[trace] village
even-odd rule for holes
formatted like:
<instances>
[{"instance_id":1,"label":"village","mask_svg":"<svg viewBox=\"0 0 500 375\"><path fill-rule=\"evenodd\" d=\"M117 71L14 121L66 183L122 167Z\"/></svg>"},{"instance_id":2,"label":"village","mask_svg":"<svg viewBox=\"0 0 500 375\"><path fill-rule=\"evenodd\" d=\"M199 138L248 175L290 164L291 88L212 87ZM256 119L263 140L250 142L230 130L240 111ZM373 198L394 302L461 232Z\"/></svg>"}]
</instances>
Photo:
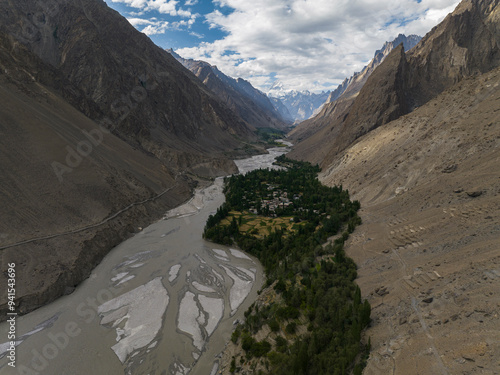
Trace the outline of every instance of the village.
<instances>
[{"instance_id":1,"label":"village","mask_svg":"<svg viewBox=\"0 0 500 375\"><path fill-rule=\"evenodd\" d=\"M277 217L277 214L274 212L279 208L284 209L289 207L289 206L293 205L294 201L298 200L302 194L294 194L290 199L288 196L288 192L278 188L275 184L267 184L267 189L269 192L266 198L260 201L260 210L256 206L259 202L251 201L252 206L250 206L249 212L254 214L265 213L269 216L273 217Z\"/></svg>"}]
</instances>

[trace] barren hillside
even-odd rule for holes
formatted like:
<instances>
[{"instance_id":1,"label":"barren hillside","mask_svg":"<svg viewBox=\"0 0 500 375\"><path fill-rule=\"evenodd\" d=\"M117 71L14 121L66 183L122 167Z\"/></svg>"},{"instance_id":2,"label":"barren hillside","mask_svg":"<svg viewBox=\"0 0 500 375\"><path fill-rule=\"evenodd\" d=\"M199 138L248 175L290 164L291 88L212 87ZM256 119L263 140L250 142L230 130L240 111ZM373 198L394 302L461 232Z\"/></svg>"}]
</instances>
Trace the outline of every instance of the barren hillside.
<instances>
[{"instance_id":1,"label":"barren hillside","mask_svg":"<svg viewBox=\"0 0 500 375\"><path fill-rule=\"evenodd\" d=\"M371 338L372 352L364 374L494 374L500 372L498 336L500 338L500 254L499 250L500 218L500 68L480 76L463 80L412 113L370 132L337 156L321 175L321 179L326 185L341 184L362 204L361 216L363 223L353 234L345 251L358 263L359 286L372 305L372 325L365 335Z\"/></svg>"},{"instance_id":2,"label":"barren hillside","mask_svg":"<svg viewBox=\"0 0 500 375\"><path fill-rule=\"evenodd\" d=\"M123 17L100 0L62 1L45 2L34 0L6 1L0 3L0 30L15 40L14 54L19 43L44 64L51 67L56 74L52 77L43 76L41 72L47 68L39 63L32 65L30 72L49 87L57 87L62 97L93 120L104 126L112 129L114 133L131 144L154 154L172 169L196 168L196 164L215 157L224 158L230 152L242 147L241 139L254 139L253 129L222 103L195 77L168 53L153 43L146 35L139 32ZM19 63L24 64L26 60L24 55Z\"/></svg>"}]
</instances>

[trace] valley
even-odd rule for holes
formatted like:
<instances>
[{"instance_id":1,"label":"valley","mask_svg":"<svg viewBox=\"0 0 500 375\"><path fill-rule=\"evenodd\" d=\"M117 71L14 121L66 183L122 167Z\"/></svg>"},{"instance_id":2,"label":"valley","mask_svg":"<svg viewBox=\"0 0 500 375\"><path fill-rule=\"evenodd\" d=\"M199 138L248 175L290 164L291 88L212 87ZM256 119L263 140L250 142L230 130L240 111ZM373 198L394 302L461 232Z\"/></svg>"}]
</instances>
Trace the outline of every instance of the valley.
<instances>
[{"instance_id":1,"label":"valley","mask_svg":"<svg viewBox=\"0 0 500 375\"><path fill-rule=\"evenodd\" d=\"M0 322L0 374L248 375L252 374L355 375L500 374L500 6L498 0L450 0L332 3L317 0L280 2L107 0L7 0L0 2L0 283Z\"/></svg>"}]
</instances>

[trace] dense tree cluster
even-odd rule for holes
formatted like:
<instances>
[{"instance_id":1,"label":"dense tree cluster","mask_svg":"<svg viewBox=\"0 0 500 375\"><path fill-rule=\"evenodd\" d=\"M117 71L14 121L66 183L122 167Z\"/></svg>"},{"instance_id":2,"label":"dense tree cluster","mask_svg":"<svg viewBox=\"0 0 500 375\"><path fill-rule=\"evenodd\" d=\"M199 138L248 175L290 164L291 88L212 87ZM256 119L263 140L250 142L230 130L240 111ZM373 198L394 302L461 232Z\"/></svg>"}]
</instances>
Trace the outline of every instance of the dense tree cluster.
<instances>
[{"instance_id":1,"label":"dense tree cluster","mask_svg":"<svg viewBox=\"0 0 500 375\"><path fill-rule=\"evenodd\" d=\"M278 146L282 144L276 141L277 140L284 137L286 133L283 131L273 128L266 127L264 128L258 128L257 130L257 134L261 140L265 142L270 145L274 145Z\"/></svg>"},{"instance_id":2,"label":"dense tree cluster","mask_svg":"<svg viewBox=\"0 0 500 375\"><path fill-rule=\"evenodd\" d=\"M260 308L253 306L245 314L246 318L244 326L239 326L231 338L236 342L240 339L247 358L266 357L270 374L335 374L360 373L362 366L358 360L368 349L360 344L361 332L370 322L370 305L366 300L362 302L360 290L354 282L356 275L356 264L344 254L343 245L348 236L361 221L357 214L360 202L350 201L348 192L340 187L325 187L316 179L319 168L306 163L289 160L283 156L278 159L279 163L287 166L287 170L257 170L244 175L233 176L226 181L226 202L216 213L208 219L204 234L206 238L224 244L230 244L234 241L244 250L258 257L266 269L267 285L275 284L274 288L282 297L283 302L269 305ZM242 211L256 209L260 215L291 216L294 222L301 223L294 232L277 229L261 239L240 229L241 223L234 217L224 225L220 224L233 211ZM282 335L277 336L275 348L268 341L257 342L251 335L267 324L271 331L295 338L289 343ZM271 213L261 203L277 197L290 203L285 207L276 207ZM307 325L307 334L295 335L298 324L304 324L305 320ZM327 238L338 235L332 245L323 246Z\"/></svg>"}]
</instances>

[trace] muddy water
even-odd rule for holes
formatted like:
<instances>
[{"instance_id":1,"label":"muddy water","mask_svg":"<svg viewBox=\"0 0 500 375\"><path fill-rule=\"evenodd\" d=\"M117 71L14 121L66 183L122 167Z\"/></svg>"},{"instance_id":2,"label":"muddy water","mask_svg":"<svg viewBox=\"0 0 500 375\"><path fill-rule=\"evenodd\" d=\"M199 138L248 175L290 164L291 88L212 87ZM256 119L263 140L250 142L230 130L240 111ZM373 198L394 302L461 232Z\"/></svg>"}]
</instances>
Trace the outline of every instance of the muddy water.
<instances>
[{"instance_id":1,"label":"muddy water","mask_svg":"<svg viewBox=\"0 0 500 375\"><path fill-rule=\"evenodd\" d=\"M230 338L234 321L242 318L244 312L255 298L263 282L263 271L257 260L235 248L229 248L204 241L201 236L207 218L223 203L222 179L217 179L213 185L197 192L190 202L168 212L163 220L149 226L111 251L89 277L73 293L16 320L16 368L8 366L7 322L0 324L0 374L86 374L176 374L215 374L218 366L217 356ZM268 154L236 162L242 173L261 167L269 167L276 157L288 150L282 148L270 149Z\"/></svg>"}]
</instances>

